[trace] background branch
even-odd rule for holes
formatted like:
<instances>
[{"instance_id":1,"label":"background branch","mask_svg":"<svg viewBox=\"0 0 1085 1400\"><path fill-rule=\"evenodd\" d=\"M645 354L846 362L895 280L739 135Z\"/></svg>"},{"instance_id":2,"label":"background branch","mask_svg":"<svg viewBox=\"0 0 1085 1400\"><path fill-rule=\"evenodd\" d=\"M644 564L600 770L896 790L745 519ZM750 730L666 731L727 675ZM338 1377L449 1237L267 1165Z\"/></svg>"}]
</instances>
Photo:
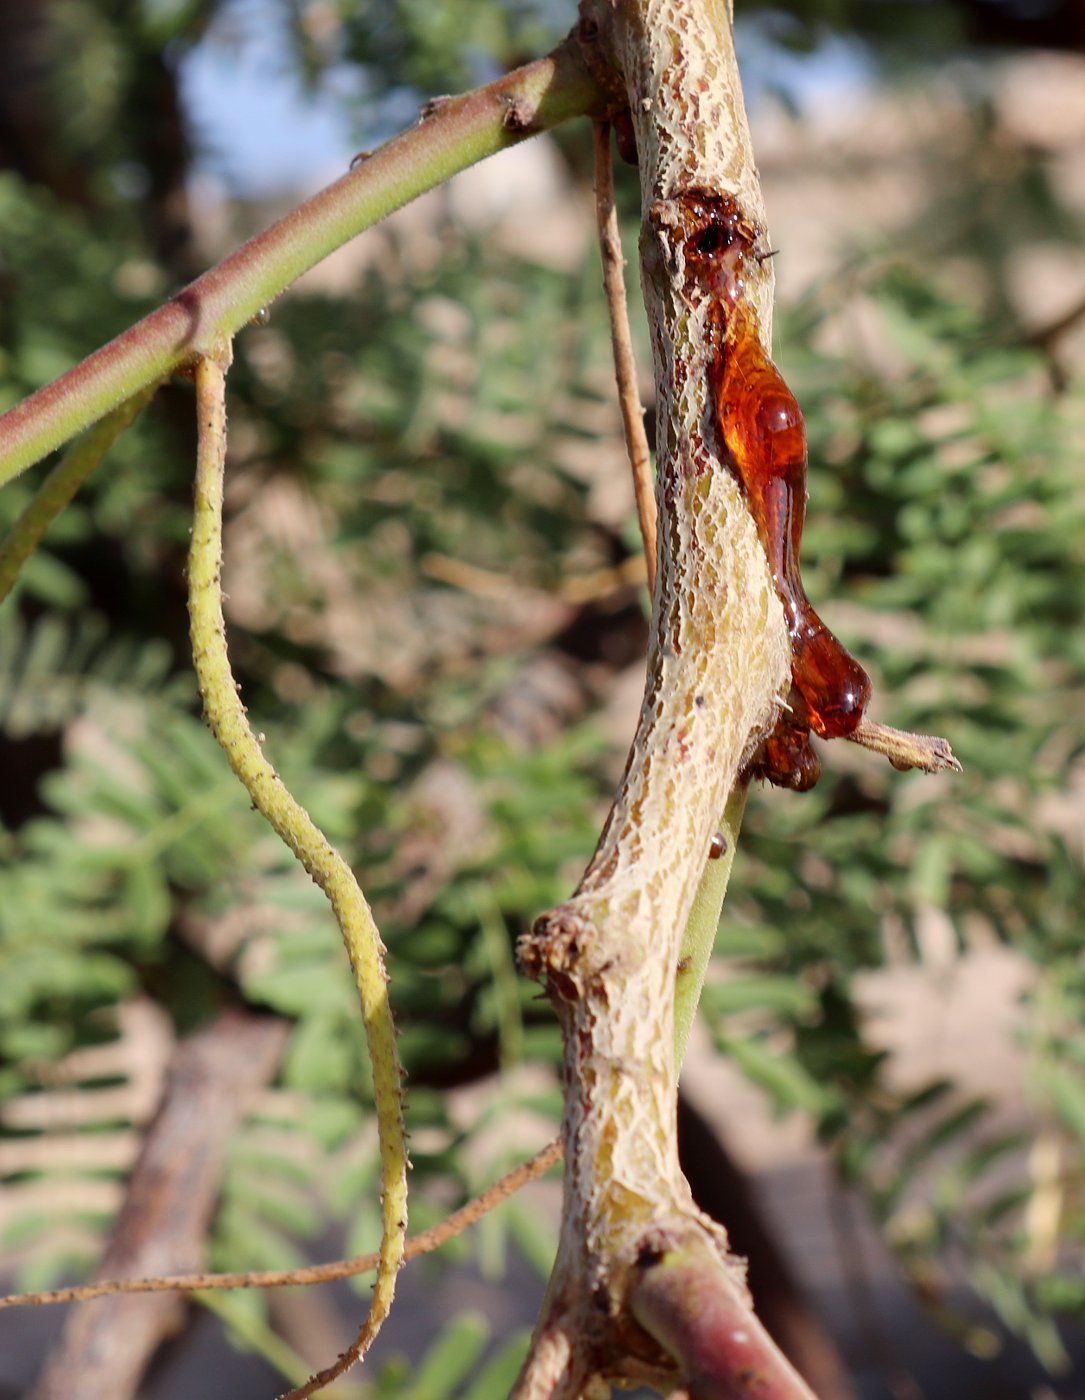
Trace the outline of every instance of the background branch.
<instances>
[{"instance_id":1,"label":"background branch","mask_svg":"<svg viewBox=\"0 0 1085 1400\"><path fill-rule=\"evenodd\" d=\"M629 320L624 273L624 258L614 194L610 123L598 121L593 124L594 173L597 223L604 285L608 309L618 397L644 548L649 594L654 593L657 569L657 512L651 466L651 456L644 421L644 407L640 400Z\"/></svg>"},{"instance_id":2,"label":"background branch","mask_svg":"<svg viewBox=\"0 0 1085 1400\"><path fill-rule=\"evenodd\" d=\"M284 1020L231 1010L185 1040L175 1051L160 1105L132 1171L125 1200L98 1273L115 1276L164 1273L193 1265L203 1253L209 1221L218 1193L227 1145L253 1094L274 1076L290 1029ZM163 1296L147 1302L117 1296L72 1312L34 1390L32 1400L126 1400L135 1395L144 1370L161 1341L176 1329L182 1317L181 1300Z\"/></svg>"}]
</instances>

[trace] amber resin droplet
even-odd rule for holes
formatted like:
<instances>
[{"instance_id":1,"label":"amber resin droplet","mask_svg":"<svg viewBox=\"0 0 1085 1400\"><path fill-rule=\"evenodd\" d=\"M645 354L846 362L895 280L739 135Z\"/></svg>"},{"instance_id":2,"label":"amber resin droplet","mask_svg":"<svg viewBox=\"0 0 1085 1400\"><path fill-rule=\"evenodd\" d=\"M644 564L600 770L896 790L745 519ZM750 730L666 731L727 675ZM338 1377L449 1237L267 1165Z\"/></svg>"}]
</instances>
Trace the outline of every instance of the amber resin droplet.
<instances>
[{"instance_id":1,"label":"amber resin droplet","mask_svg":"<svg viewBox=\"0 0 1085 1400\"><path fill-rule=\"evenodd\" d=\"M870 680L860 665L821 620L807 598L800 575L800 552L807 497L807 443L801 410L781 374L762 348L747 290L750 262L756 260L760 232L728 198L694 192L683 200L693 226L684 243L687 275L712 296L710 326L717 344L709 372L711 402L723 460L734 471L746 495L786 617L792 644L792 685L786 709L753 764L753 773L781 786L803 791L815 784L821 765L809 742L810 731L824 739L847 737L859 726L870 697Z\"/></svg>"}]
</instances>

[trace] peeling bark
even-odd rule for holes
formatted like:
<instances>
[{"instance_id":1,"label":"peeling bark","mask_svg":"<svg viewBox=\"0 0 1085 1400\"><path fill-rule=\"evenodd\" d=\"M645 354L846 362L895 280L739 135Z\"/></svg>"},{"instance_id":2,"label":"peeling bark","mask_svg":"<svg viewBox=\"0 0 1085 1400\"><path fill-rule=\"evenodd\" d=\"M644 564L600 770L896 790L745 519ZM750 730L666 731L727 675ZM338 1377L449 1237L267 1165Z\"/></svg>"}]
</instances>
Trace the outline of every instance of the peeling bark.
<instances>
[{"instance_id":1,"label":"peeling bark","mask_svg":"<svg viewBox=\"0 0 1085 1400\"><path fill-rule=\"evenodd\" d=\"M643 185L642 272L657 367L659 562L645 698L625 774L594 856L572 898L540 918L519 949L524 971L544 982L561 1023L565 1047L565 1195L560 1245L546 1307L519 1385L519 1396L566 1395L577 1367L599 1381L640 1381L718 1400L810 1400L811 1393L753 1316L740 1263L730 1258L725 1231L695 1207L677 1158L674 987L681 939L724 804L751 753L771 727L788 684L790 654L783 610L739 482L722 462L709 381L716 311L702 281L686 263L681 198L693 189L728 198L751 225L764 229L764 216L734 53L729 11L720 0L584 0L581 25L618 64L625 88ZM769 258L750 261L742 291L746 313L767 352L771 321L772 269ZM577 1339L563 1366L554 1366L554 1336Z\"/></svg>"}]
</instances>

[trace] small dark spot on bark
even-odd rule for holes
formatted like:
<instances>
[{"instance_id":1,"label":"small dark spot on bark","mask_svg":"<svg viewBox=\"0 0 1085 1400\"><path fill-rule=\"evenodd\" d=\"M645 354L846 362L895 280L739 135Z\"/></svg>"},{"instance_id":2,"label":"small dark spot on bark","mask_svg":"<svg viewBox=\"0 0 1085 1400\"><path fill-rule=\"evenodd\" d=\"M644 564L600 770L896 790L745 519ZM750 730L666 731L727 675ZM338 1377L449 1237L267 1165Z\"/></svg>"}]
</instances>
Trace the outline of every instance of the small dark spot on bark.
<instances>
[{"instance_id":1,"label":"small dark spot on bark","mask_svg":"<svg viewBox=\"0 0 1085 1400\"><path fill-rule=\"evenodd\" d=\"M439 95L427 99L420 108L419 120L423 122L431 118L447 103L452 100L451 95Z\"/></svg>"},{"instance_id":2,"label":"small dark spot on bark","mask_svg":"<svg viewBox=\"0 0 1085 1400\"><path fill-rule=\"evenodd\" d=\"M501 100L506 108L502 123L503 127L508 131L519 134L526 134L537 129L536 122L536 111L533 105L523 98L516 96L503 96Z\"/></svg>"},{"instance_id":3,"label":"small dark spot on bark","mask_svg":"<svg viewBox=\"0 0 1085 1400\"><path fill-rule=\"evenodd\" d=\"M626 109L616 115L613 122L618 153L622 160L629 165L636 166L638 162L638 151L635 131L630 110Z\"/></svg>"},{"instance_id":4,"label":"small dark spot on bark","mask_svg":"<svg viewBox=\"0 0 1085 1400\"><path fill-rule=\"evenodd\" d=\"M657 1238L649 1237L639 1245L636 1262L638 1268L647 1269L657 1265L662 1259L665 1253L661 1241Z\"/></svg>"}]
</instances>

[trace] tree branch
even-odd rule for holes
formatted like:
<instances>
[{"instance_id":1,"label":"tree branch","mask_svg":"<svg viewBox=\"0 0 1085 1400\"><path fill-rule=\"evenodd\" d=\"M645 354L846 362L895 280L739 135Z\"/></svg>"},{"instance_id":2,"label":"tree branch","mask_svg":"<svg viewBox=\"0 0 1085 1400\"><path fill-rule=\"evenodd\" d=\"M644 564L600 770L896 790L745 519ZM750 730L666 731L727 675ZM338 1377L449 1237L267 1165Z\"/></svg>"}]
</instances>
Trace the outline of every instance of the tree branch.
<instances>
[{"instance_id":1,"label":"tree branch","mask_svg":"<svg viewBox=\"0 0 1085 1400\"><path fill-rule=\"evenodd\" d=\"M747 1396L762 1400L816 1400L811 1390L774 1344L717 1254L697 1235L675 1240L664 1231L645 1239L629 1298L631 1311L644 1328L673 1355L682 1361L683 1388L692 1400L732 1400Z\"/></svg>"},{"instance_id":2,"label":"tree branch","mask_svg":"<svg viewBox=\"0 0 1085 1400\"><path fill-rule=\"evenodd\" d=\"M655 1269L661 1239L696 1264L707 1292L754 1342L734 1370L735 1354L719 1350L713 1359L716 1395L745 1400L760 1377L773 1377L774 1397L809 1400L810 1394L754 1320L722 1229L697 1210L678 1165L675 1126L677 1080L673 989L683 938L718 824L746 757L774 717L790 671L783 610L738 480L720 463L709 385L714 307L685 267L680 198L693 189L726 194L758 225L763 218L727 11L702 0L629 0L613 5L586 0L581 24L595 24L623 73L639 157L643 195L642 276L655 351L658 414L657 487L661 534L645 699L627 767L599 845L573 897L538 920L520 949L524 970L546 982L565 1041L565 1199L559 1248L546 1308L518 1393L544 1395L539 1377L550 1374L553 1394L562 1394L562 1376L546 1371L538 1354L548 1336L571 1335L597 1381L643 1381L667 1390L677 1383L710 1395L704 1348L693 1333L664 1326L670 1278ZM742 293L763 343L769 342L772 284L771 260L752 261ZM731 846L741 804L730 811Z\"/></svg>"},{"instance_id":3,"label":"tree branch","mask_svg":"<svg viewBox=\"0 0 1085 1400\"><path fill-rule=\"evenodd\" d=\"M126 1198L99 1272L114 1275L159 1272L190 1264L202 1255L211 1212L217 1197L227 1143L253 1092L273 1077L285 1043L288 1024L275 1018L231 1011L183 1042L175 1052L159 1106L129 1180ZM122 1400L135 1395L141 1377L155 1349L179 1322L179 1300L164 1297L146 1305L125 1298L117 1298L72 1313L33 1393L33 1400Z\"/></svg>"},{"instance_id":4,"label":"tree branch","mask_svg":"<svg viewBox=\"0 0 1085 1400\"><path fill-rule=\"evenodd\" d=\"M722 908L728 886L747 798L747 784L740 782L732 790L723 813L709 843L708 856L686 924L680 948L675 979L675 1043L677 1064L681 1066L717 935Z\"/></svg>"},{"instance_id":5,"label":"tree branch","mask_svg":"<svg viewBox=\"0 0 1085 1400\"><path fill-rule=\"evenodd\" d=\"M465 96L448 99L428 109L417 125L377 150L337 181L250 241L150 315L0 417L0 486L143 388L208 354L213 354L299 276L344 243L421 194L482 159L575 116L602 110L606 104L576 36L571 36L550 55Z\"/></svg>"},{"instance_id":6,"label":"tree branch","mask_svg":"<svg viewBox=\"0 0 1085 1400\"><path fill-rule=\"evenodd\" d=\"M644 409L640 400L628 313L624 274L624 258L614 197L613 170L609 122L593 123L593 142L597 223L604 284L608 308L618 396L645 556L649 593L654 594L657 568L657 513L652 476L650 451L644 424Z\"/></svg>"},{"instance_id":7,"label":"tree branch","mask_svg":"<svg viewBox=\"0 0 1085 1400\"><path fill-rule=\"evenodd\" d=\"M58 514L68 505L80 487L101 462L117 438L131 424L153 396L158 385L151 383L110 413L70 448L45 479L32 499L0 543L0 604L7 597L25 564Z\"/></svg>"},{"instance_id":8,"label":"tree branch","mask_svg":"<svg viewBox=\"0 0 1085 1400\"><path fill-rule=\"evenodd\" d=\"M929 773L948 771L961 772L962 768L946 739L940 737L914 734L865 718L853 735L849 736L851 742L887 757L893 766L902 771L917 769Z\"/></svg>"}]
</instances>

